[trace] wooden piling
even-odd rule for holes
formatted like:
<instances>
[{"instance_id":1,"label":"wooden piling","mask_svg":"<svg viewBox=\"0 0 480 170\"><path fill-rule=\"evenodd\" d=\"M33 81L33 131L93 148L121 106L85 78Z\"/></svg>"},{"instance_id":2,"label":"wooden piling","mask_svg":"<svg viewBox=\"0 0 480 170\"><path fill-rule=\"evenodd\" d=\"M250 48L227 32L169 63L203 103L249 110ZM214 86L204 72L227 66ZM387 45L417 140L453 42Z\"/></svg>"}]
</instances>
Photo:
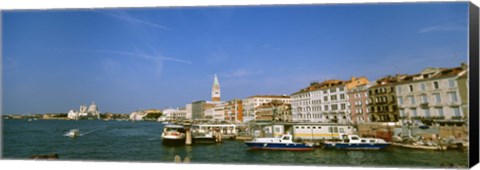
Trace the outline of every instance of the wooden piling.
<instances>
[{"instance_id":1,"label":"wooden piling","mask_svg":"<svg viewBox=\"0 0 480 170\"><path fill-rule=\"evenodd\" d=\"M174 158L174 163L181 163L182 161L180 156L178 155L177 154Z\"/></svg>"},{"instance_id":2,"label":"wooden piling","mask_svg":"<svg viewBox=\"0 0 480 170\"><path fill-rule=\"evenodd\" d=\"M185 144L187 145L191 145L192 143L192 136L190 128L186 128L186 137Z\"/></svg>"}]
</instances>

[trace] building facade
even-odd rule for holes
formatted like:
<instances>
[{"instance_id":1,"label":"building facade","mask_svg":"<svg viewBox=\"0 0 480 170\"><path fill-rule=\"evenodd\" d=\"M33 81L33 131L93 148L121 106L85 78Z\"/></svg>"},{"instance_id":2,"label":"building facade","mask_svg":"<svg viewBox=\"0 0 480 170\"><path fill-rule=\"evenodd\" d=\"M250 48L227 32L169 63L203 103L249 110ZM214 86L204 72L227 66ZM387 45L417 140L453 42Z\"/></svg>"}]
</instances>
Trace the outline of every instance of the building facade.
<instances>
[{"instance_id":1,"label":"building facade","mask_svg":"<svg viewBox=\"0 0 480 170\"><path fill-rule=\"evenodd\" d=\"M191 120L192 120L193 115L192 114L193 110L192 112L192 104L190 103L185 105L186 111L186 119Z\"/></svg>"},{"instance_id":2,"label":"building facade","mask_svg":"<svg viewBox=\"0 0 480 170\"><path fill-rule=\"evenodd\" d=\"M162 111L163 114L162 115L159 119L159 121L166 121L181 120L185 120L186 118L186 108L167 108Z\"/></svg>"},{"instance_id":3,"label":"building facade","mask_svg":"<svg viewBox=\"0 0 480 170\"><path fill-rule=\"evenodd\" d=\"M290 100L290 96L284 95L255 95L257 96L252 96L242 100L242 104L243 110L242 114L243 116L243 122L247 122L255 120L255 117L256 113L255 108L265 103L269 103L275 100L280 101L287 104L290 104L291 98Z\"/></svg>"},{"instance_id":4,"label":"building facade","mask_svg":"<svg viewBox=\"0 0 480 170\"><path fill-rule=\"evenodd\" d=\"M255 116L255 120L260 121L269 121L284 122L288 122L292 121L291 116L291 105L287 103L284 103L280 101L275 100L269 103L264 103L261 105L255 108L256 115Z\"/></svg>"},{"instance_id":5,"label":"building facade","mask_svg":"<svg viewBox=\"0 0 480 170\"><path fill-rule=\"evenodd\" d=\"M238 123L243 122L243 109L242 100L240 99L235 99L226 102L224 108L225 111L224 116L225 119L223 120L230 122L236 122Z\"/></svg>"},{"instance_id":6,"label":"building facade","mask_svg":"<svg viewBox=\"0 0 480 170\"><path fill-rule=\"evenodd\" d=\"M373 85L370 82L369 84L360 86L353 88L349 89L347 93L348 93L349 98L350 108L352 123L355 124L359 124L366 123L370 122L369 115L369 111L367 106L368 102L368 88Z\"/></svg>"},{"instance_id":7,"label":"building facade","mask_svg":"<svg viewBox=\"0 0 480 170\"><path fill-rule=\"evenodd\" d=\"M92 102L88 109L86 105L81 105L79 111L76 111L72 109L67 113L67 117L70 119L99 119L100 117L100 113L98 108L94 101Z\"/></svg>"},{"instance_id":8,"label":"building facade","mask_svg":"<svg viewBox=\"0 0 480 170\"><path fill-rule=\"evenodd\" d=\"M463 124L467 118L468 112L468 101L467 96L468 92L467 88L467 69L465 64L460 67L452 68L427 68L418 74L408 76L401 82L396 84L396 90L400 116L402 124L414 124L435 123L440 125L449 124Z\"/></svg>"},{"instance_id":9,"label":"building facade","mask_svg":"<svg viewBox=\"0 0 480 170\"><path fill-rule=\"evenodd\" d=\"M335 80L327 80L320 83L318 82L313 82L307 87L291 95L292 99L291 109L292 111L292 120L298 122L311 122L334 123L339 123L346 124L351 123L350 110L350 105L348 93L347 93L350 88L355 88L368 83L368 79L364 77L360 77L358 78L352 77L352 79L347 81Z\"/></svg>"},{"instance_id":10,"label":"building facade","mask_svg":"<svg viewBox=\"0 0 480 170\"><path fill-rule=\"evenodd\" d=\"M399 112L397 104L396 92L394 91L395 84L405 77L405 75L398 75L394 76L388 76L378 79L374 85L368 88L368 98L367 103L369 118L371 122L398 122L399 118Z\"/></svg>"}]
</instances>

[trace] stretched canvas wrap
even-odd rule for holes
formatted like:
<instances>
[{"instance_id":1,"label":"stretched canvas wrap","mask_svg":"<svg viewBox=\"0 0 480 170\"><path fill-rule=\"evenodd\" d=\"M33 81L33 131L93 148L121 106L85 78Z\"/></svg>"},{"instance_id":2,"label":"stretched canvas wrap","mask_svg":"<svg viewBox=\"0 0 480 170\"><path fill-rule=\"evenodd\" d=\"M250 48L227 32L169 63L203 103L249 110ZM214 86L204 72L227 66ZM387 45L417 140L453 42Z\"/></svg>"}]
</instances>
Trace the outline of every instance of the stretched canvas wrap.
<instances>
[{"instance_id":1,"label":"stretched canvas wrap","mask_svg":"<svg viewBox=\"0 0 480 170\"><path fill-rule=\"evenodd\" d=\"M134 164L154 163L173 167L188 164L187 168L204 167L205 164L238 166L253 165L281 166L287 168L393 167L398 168L468 168L478 163L478 7L469 2L420 2L416 3L382 3L198 6L56 9L37 10L33 9L1 10L2 56L2 159L11 161L80 163L111 162Z\"/></svg>"}]
</instances>

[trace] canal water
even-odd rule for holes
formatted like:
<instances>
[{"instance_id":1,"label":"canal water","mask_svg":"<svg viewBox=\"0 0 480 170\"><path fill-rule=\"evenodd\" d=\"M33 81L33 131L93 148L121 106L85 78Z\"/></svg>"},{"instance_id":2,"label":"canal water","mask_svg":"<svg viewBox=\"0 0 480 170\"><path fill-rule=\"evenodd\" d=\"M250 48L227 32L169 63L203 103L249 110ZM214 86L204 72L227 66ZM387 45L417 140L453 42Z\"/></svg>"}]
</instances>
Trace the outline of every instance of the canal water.
<instances>
[{"instance_id":1,"label":"canal water","mask_svg":"<svg viewBox=\"0 0 480 170\"><path fill-rule=\"evenodd\" d=\"M439 167L443 164L453 164L467 167L468 161L468 152L460 151L447 151L443 152L405 149L392 146L385 150L375 151L354 151L317 149L305 152L279 151L251 151L242 141L226 140L218 144L201 144L189 146L163 146L160 136L164 125L157 122L138 122L116 121L86 120L73 121L61 120L39 120L33 121L8 119L2 121L2 159L29 159L29 156L55 153L59 154L59 160L134 162L153 162L172 163L175 155L179 155L183 158L189 156L192 163L242 164L269 165L301 165L334 166L385 167ZM71 138L63 135L68 131L75 128L80 130L82 135L76 138Z\"/></svg>"}]
</instances>

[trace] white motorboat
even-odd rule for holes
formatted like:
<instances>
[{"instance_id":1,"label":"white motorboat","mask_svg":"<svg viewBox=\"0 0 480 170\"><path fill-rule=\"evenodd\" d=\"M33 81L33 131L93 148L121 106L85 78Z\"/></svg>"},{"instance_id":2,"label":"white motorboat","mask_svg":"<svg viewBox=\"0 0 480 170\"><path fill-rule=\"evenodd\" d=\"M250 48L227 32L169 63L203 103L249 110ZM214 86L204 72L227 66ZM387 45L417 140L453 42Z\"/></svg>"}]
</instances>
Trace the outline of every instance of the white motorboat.
<instances>
[{"instance_id":1,"label":"white motorboat","mask_svg":"<svg viewBox=\"0 0 480 170\"><path fill-rule=\"evenodd\" d=\"M80 131L77 129L72 129L66 133L65 136L72 137L73 138L79 136L80 136Z\"/></svg>"},{"instance_id":2,"label":"white motorboat","mask_svg":"<svg viewBox=\"0 0 480 170\"><path fill-rule=\"evenodd\" d=\"M245 141L245 144L249 146L251 150L279 150L298 151L309 151L314 150L314 149L313 145L302 143L293 142L292 140L292 136L287 134L285 134L278 138L255 138L254 140L250 141Z\"/></svg>"},{"instance_id":3,"label":"white motorboat","mask_svg":"<svg viewBox=\"0 0 480 170\"><path fill-rule=\"evenodd\" d=\"M385 140L378 138L362 138L356 135L342 135L342 140L333 142L327 141L323 143L325 148L345 149L352 150L376 150L383 149L389 146L390 144L391 143L385 141Z\"/></svg>"},{"instance_id":4,"label":"white motorboat","mask_svg":"<svg viewBox=\"0 0 480 170\"><path fill-rule=\"evenodd\" d=\"M186 135L185 134L185 129L183 126L179 125L175 125L169 124L164 127L161 137L162 139L162 143L168 145L178 145L185 144Z\"/></svg>"}]
</instances>

